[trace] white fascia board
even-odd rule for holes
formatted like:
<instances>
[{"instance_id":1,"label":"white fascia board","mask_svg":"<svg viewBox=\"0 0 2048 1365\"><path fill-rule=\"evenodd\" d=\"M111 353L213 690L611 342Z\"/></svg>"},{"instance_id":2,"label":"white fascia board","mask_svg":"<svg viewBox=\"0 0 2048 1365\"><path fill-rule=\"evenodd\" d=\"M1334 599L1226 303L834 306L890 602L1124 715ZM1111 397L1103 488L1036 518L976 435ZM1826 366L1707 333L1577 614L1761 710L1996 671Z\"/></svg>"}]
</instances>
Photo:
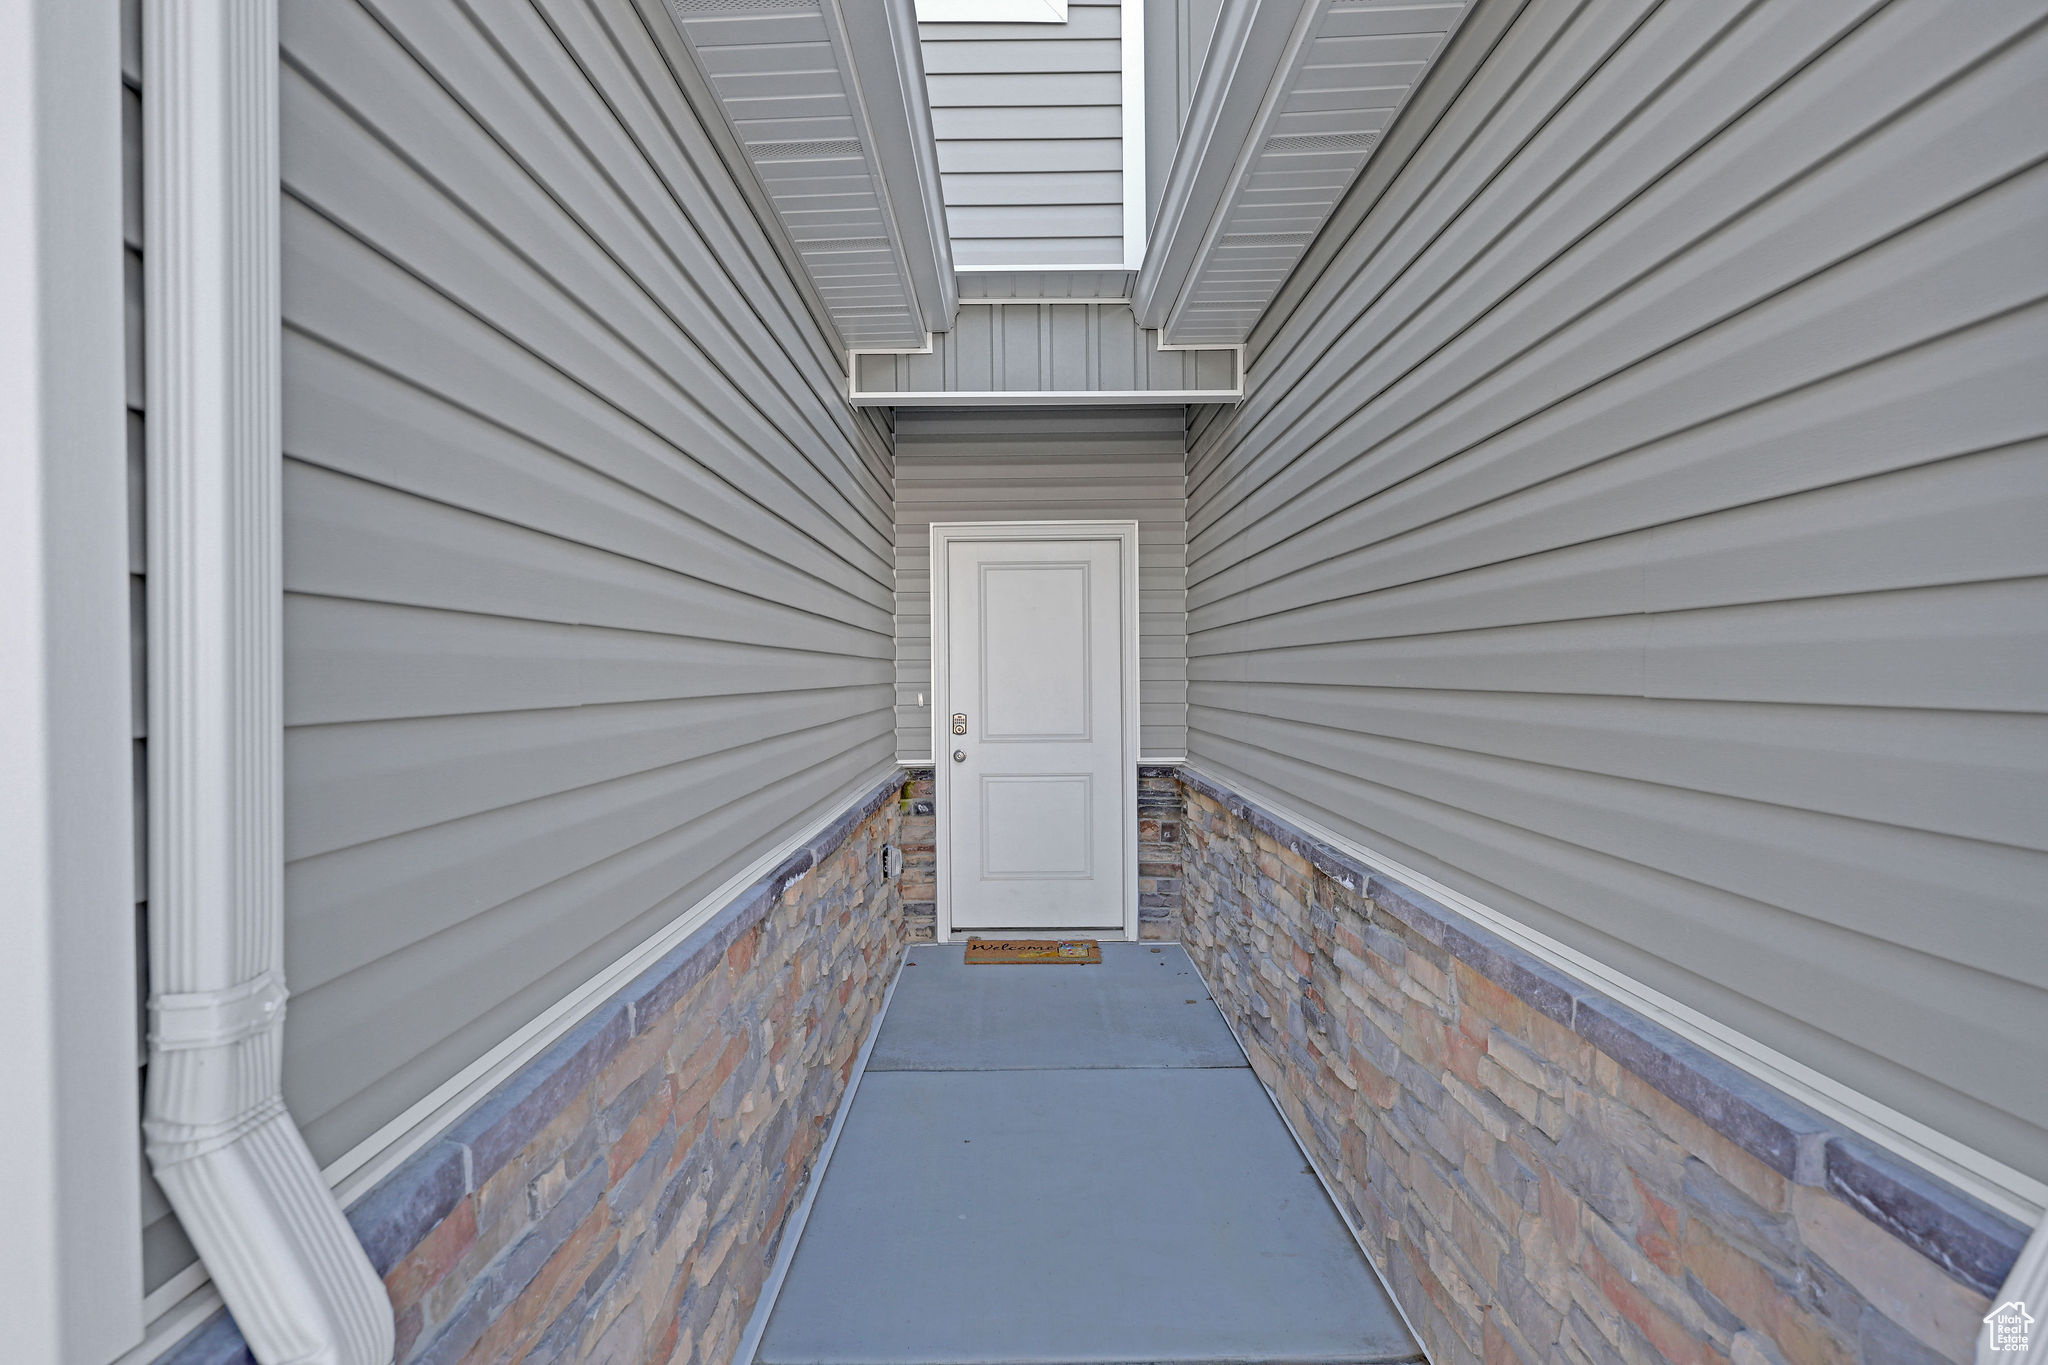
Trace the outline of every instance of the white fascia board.
<instances>
[{"instance_id":1,"label":"white fascia board","mask_svg":"<svg viewBox=\"0 0 2048 1365\"><path fill-rule=\"evenodd\" d=\"M1157 219L1160 230L1133 289L1134 307L1142 326L1161 327L1198 263L1210 229L1236 179L1239 163L1253 151L1251 133L1274 94L1273 85L1307 32L1317 6L1300 0L1226 0L1216 26L1163 193Z\"/></svg>"},{"instance_id":2,"label":"white fascia board","mask_svg":"<svg viewBox=\"0 0 2048 1365\"><path fill-rule=\"evenodd\" d=\"M912 0L864 0L856 17L844 14L843 0L833 0L852 90L869 133L868 156L878 179L925 331L948 331L958 304L958 292L925 74ZM882 11L878 19L868 10L877 3Z\"/></svg>"}]
</instances>

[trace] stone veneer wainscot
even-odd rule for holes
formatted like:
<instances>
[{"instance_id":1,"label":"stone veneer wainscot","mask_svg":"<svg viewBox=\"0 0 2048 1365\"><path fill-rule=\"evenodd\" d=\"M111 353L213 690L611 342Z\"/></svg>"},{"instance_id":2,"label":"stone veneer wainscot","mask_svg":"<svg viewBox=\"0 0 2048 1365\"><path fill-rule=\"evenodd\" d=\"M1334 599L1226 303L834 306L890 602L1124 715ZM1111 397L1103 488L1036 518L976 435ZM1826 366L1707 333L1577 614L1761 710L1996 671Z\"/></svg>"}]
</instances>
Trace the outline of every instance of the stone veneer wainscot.
<instances>
[{"instance_id":1,"label":"stone veneer wainscot","mask_svg":"<svg viewBox=\"0 0 2048 1365\"><path fill-rule=\"evenodd\" d=\"M2027 1230L1422 895L1377 873L1228 788L1183 768L1183 942L1438 1365L1771 1365L1968 1365L1981 1317L2024 1242Z\"/></svg>"},{"instance_id":2,"label":"stone veneer wainscot","mask_svg":"<svg viewBox=\"0 0 2048 1365\"><path fill-rule=\"evenodd\" d=\"M897 772L503 1085L348 1210L350 1219L393 1297L401 1365L442 1365L510 1359L727 1365L735 1350L907 938L898 885L883 875L883 846L898 842L908 774ZM223 1312L160 1358L160 1365L228 1365L250 1359L232 1320Z\"/></svg>"}]
</instances>

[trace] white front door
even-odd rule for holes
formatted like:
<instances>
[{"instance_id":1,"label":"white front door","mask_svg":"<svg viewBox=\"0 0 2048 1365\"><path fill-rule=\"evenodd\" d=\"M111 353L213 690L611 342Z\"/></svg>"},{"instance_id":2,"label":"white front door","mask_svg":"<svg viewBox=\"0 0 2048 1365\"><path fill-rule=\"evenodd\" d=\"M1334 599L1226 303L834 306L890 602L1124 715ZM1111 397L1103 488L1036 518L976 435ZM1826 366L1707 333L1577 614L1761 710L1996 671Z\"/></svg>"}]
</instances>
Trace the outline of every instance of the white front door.
<instances>
[{"instance_id":1,"label":"white front door","mask_svg":"<svg viewBox=\"0 0 2048 1365\"><path fill-rule=\"evenodd\" d=\"M1134 529L1124 536L1065 539L974 538L974 528L954 527L943 538L935 527L935 552L943 557L943 666L938 672L938 712L941 884L952 929L1127 929L1134 886L1125 827L1135 828L1135 756L1127 733L1128 605Z\"/></svg>"}]
</instances>

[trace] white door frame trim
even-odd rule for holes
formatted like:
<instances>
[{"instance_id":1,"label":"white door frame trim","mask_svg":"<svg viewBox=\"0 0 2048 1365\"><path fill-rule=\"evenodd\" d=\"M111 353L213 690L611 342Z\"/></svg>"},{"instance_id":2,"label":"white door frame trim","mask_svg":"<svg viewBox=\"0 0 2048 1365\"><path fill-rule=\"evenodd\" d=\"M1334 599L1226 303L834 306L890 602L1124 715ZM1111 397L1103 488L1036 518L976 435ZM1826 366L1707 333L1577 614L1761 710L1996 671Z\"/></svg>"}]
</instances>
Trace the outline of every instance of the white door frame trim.
<instances>
[{"instance_id":1,"label":"white door frame trim","mask_svg":"<svg viewBox=\"0 0 2048 1365\"><path fill-rule=\"evenodd\" d=\"M1122 808L1123 928L1126 939L1137 942L1139 930L1136 805L1139 752L1139 652L1138 523L1134 520L1046 521L932 522L930 528L931 640L936 902L935 932L938 942L952 941L950 823L946 817L950 793L948 718L951 714L947 567L949 546L956 541L1040 541L1117 540L1120 570L1121 740Z\"/></svg>"}]
</instances>

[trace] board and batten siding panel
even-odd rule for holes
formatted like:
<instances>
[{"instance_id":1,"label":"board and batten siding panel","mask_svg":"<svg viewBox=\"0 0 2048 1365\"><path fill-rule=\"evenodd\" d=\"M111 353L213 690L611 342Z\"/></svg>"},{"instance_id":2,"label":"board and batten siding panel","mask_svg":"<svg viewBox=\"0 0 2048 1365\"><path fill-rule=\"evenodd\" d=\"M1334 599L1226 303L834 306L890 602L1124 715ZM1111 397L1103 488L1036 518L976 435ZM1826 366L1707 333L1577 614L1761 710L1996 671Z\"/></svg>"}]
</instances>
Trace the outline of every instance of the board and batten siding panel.
<instances>
[{"instance_id":1,"label":"board and batten siding panel","mask_svg":"<svg viewBox=\"0 0 2048 1365\"><path fill-rule=\"evenodd\" d=\"M287 965L286 1098L323 1163L345 1153L891 762L892 497L885 429L848 410L811 318L670 72L678 44L655 0L543 0L511 7L285 0L282 85Z\"/></svg>"},{"instance_id":2,"label":"board and batten siding panel","mask_svg":"<svg viewBox=\"0 0 2048 1365\"><path fill-rule=\"evenodd\" d=\"M1246 404L1195 413L1189 475L1190 759L1416 868L2032 1177L2047 1177L2048 967L2048 384L2048 28L2039 9L1947 0L1769 0L1753 7L1620 1L1528 6L1369 210L1290 287L1291 312L1261 326Z\"/></svg>"},{"instance_id":3,"label":"board and batten siding panel","mask_svg":"<svg viewBox=\"0 0 2048 1365\"><path fill-rule=\"evenodd\" d=\"M919 29L954 261L961 268L1111 266L1123 261L1121 10L1117 4L1071 3L1065 24L923 23Z\"/></svg>"},{"instance_id":4,"label":"board and batten siding panel","mask_svg":"<svg viewBox=\"0 0 2048 1365\"><path fill-rule=\"evenodd\" d=\"M1139 529L1141 755L1147 760L1178 758L1185 753L1187 681L1184 627L1184 410L1174 409L900 410L896 428L896 687L897 753L903 762L924 764L932 761L930 551L929 527L934 521L1137 520Z\"/></svg>"}]
</instances>

